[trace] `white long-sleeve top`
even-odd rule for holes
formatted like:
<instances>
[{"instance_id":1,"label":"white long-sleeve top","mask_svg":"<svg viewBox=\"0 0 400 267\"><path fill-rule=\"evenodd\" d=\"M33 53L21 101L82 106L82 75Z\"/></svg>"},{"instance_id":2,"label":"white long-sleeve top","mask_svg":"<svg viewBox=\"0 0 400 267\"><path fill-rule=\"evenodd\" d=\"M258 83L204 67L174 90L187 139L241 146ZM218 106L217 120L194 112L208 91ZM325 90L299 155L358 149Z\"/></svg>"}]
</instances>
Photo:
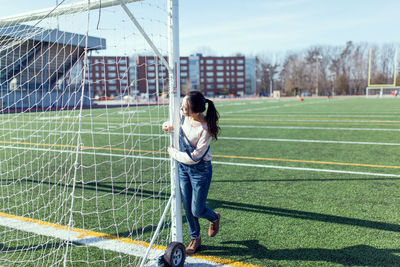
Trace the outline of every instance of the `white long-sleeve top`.
<instances>
[{"instance_id":1,"label":"white long-sleeve top","mask_svg":"<svg viewBox=\"0 0 400 267\"><path fill-rule=\"evenodd\" d=\"M196 160L202 157L208 148L212 140L212 136L210 134L208 130L207 124L204 120L204 122L195 121L191 116L186 116L182 125L182 129L187 138L192 145L197 148L191 153L191 157ZM175 148L170 148L169 151L170 155L175 159L180 162L188 165L192 165L198 163L198 161L193 161L186 152L182 152ZM209 149L203 160L208 161L212 160L212 155Z\"/></svg>"}]
</instances>

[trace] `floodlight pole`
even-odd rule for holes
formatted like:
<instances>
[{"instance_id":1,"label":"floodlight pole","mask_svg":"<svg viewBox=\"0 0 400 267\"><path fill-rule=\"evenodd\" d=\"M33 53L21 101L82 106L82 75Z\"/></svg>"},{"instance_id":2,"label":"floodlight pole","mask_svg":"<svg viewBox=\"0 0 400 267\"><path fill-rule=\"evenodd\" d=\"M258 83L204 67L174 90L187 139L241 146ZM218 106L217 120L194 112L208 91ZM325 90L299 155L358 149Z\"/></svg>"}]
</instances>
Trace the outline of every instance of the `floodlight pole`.
<instances>
[{"instance_id":1,"label":"floodlight pole","mask_svg":"<svg viewBox=\"0 0 400 267\"><path fill-rule=\"evenodd\" d=\"M313 57L316 61L316 96L318 96L319 92L318 88L319 78L319 59L320 61L323 57L320 55L314 55L314 57Z\"/></svg>"},{"instance_id":2,"label":"floodlight pole","mask_svg":"<svg viewBox=\"0 0 400 267\"><path fill-rule=\"evenodd\" d=\"M180 106L180 64L179 41L179 0L168 0L168 47L169 69L172 70L168 72L169 76L169 116L173 123L174 130L170 138L170 142L175 148L179 148L179 140L180 118L179 114ZM171 212L171 233L172 241L183 242L182 231L182 210L181 197L179 185L178 169L178 165L177 161L171 158L171 193L172 197Z\"/></svg>"}]
</instances>

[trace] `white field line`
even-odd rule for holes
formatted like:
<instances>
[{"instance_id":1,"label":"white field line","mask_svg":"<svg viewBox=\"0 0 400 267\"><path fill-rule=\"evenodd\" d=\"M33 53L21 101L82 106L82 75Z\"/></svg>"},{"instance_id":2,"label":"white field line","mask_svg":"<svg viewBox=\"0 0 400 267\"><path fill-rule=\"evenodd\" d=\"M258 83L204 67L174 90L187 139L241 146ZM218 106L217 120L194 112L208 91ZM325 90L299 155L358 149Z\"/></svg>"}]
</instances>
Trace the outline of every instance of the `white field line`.
<instances>
[{"instance_id":1,"label":"white field line","mask_svg":"<svg viewBox=\"0 0 400 267\"><path fill-rule=\"evenodd\" d=\"M369 142L347 141L325 140L315 140L293 139L288 139L266 138L262 138L240 137L219 137L220 140L226 140L249 141L259 141L282 142L291 142L314 143L320 143L343 144L368 145L373 145L396 146L400 146L400 143ZM159 137L169 138L169 134L143 134L125 133L103 132L82 131L81 134L102 135L132 136L136 136ZM36 134L42 134L41 136L37 135L32 135L26 138L15 138L11 137L11 139L22 140L27 140L31 137L42 137L45 132L52 135L72 134L76 134L76 131L60 131L42 130L36 132ZM31 132L29 129L17 129L17 131L22 131ZM102 128L94 128L97 130L107 130ZM10 131L13 129L2 129L5 130Z\"/></svg>"},{"instance_id":2,"label":"white field line","mask_svg":"<svg viewBox=\"0 0 400 267\"><path fill-rule=\"evenodd\" d=\"M80 244L118 252L139 257L144 255L147 248L148 247L123 242L116 240L103 238L96 235L86 234L84 230L77 230L72 228L69 232L67 226L61 227L62 226L56 227L50 223L42 222L32 222L27 218L17 219L19 218L10 218L0 215L0 225L2 226L11 228L44 236L56 238L67 241L75 242ZM152 249L151 251L150 258L155 258L162 254L163 250L158 250Z\"/></svg>"},{"instance_id":3,"label":"white field line","mask_svg":"<svg viewBox=\"0 0 400 267\"><path fill-rule=\"evenodd\" d=\"M96 247L103 250L108 250L128 255L132 255L136 257L143 257L145 254L149 244L127 238L121 238L110 236L106 234L78 228L69 228L66 226L53 223L4 213L0 213L0 225L6 227L22 231L50 237L72 242L87 246ZM198 266L229 266L219 263L199 258L187 257L185 263L192 264ZM163 254L165 247L157 246L150 249L149 257L150 263L146 266L157 266L156 262L159 256Z\"/></svg>"},{"instance_id":4,"label":"white field line","mask_svg":"<svg viewBox=\"0 0 400 267\"><path fill-rule=\"evenodd\" d=\"M392 143L372 142L365 142L345 141L324 140L311 140L291 139L285 139L265 138L256 138L236 137L219 137L219 139L232 140L261 141L282 142L294 142L299 143L297 142L308 143L320 143L341 144L345 144L366 145L376 145L395 146L400 146L400 143Z\"/></svg>"},{"instance_id":5,"label":"white field line","mask_svg":"<svg viewBox=\"0 0 400 267\"><path fill-rule=\"evenodd\" d=\"M237 117L250 117L248 116L255 117L333 117L338 118L342 117L347 118L379 118L399 118L399 115L344 115L346 114L340 115L333 115L329 114L321 115L320 113L313 115L309 113L305 114L297 113L295 114L263 114L265 115L259 114L242 114L228 115L222 114L221 118L229 117L227 118L232 117L232 118Z\"/></svg>"},{"instance_id":6,"label":"white field line","mask_svg":"<svg viewBox=\"0 0 400 267\"><path fill-rule=\"evenodd\" d=\"M326 103L326 101L316 101L304 103L297 103L295 104L293 100L293 104L287 104L275 106L271 106L258 108L254 108L239 110L227 112L223 112L223 114L231 114L249 112L266 110L273 109L285 108L289 107L293 107L301 105L311 105L323 103ZM278 102L273 102L276 103L280 103ZM251 105L251 103L248 104Z\"/></svg>"},{"instance_id":7,"label":"white field line","mask_svg":"<svg viewBox=\"0 0 400 267\"><path fill-rule=\"evenodd\" d=\"M224 118L220 120L223 121L248 121L267 122L272 121L277 122L275 121L286 122L341 122L368 123L396 123L396 124L400 123L400 121L376 120L337 120L309 119L288 119L284 118L278 119L271 118L267 119L253 119L249 118L243 119L239 119L231 118L233 119L225 118Z\"/></svg>"},{"instance_id":8,"label":"white field line","mask_svg":"<svg viewBox=\"0 0 400 267\"><path fill-rule=\"evenodd\" d=\"M276 169L282 169L302 171L312 171L317 172L336 173L348 174L363 175L385 177L400 178L400 174L373 173L369 172L365 172L347 171L327 169L309 168L297 167L279 166L273 165L255 164L239 163L227 162L213 161L212 160L213 164L228 165L247 167L267 168ZM122 157L139 159L162 160L170 160L170 158L166 156L165 158L159 157L135 156L131 155L117 154L90 152L80 151L78 152L70 150L45 149L43 148L21 147L11 146L0 146L2 148L8 149L29 150L50 152L65 153L77 153L85 155L91 155L111 157Z\"/></svg>"},{"instance_id":9,"label":"white field line","mask_svg":"<svg viewBox=\"0 0 400 267\"><path fill-rule=\"evenodd\" d=\"M400 131L400 129L377 128L354 128L334 127L322 127L292 126L272 126L252 125L222 125L219 127L234 128L252 128L273 129L295 129L316 130L330 130L351 131L392 131L396 132Z\"/></svg>"}]
</instances>

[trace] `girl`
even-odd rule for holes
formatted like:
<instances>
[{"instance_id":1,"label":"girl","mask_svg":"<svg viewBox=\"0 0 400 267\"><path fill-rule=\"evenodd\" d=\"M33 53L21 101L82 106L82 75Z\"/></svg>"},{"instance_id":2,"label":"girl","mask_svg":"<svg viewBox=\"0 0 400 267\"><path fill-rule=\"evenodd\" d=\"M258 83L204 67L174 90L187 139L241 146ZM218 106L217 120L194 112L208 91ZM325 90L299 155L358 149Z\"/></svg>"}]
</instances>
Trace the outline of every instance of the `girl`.
<instances>
[{"instance_id":1,"label":"girl","mask_svg":"<svg viewBox=\"0 0 400 267\"><path fill-rule=\"evenodd\" d=\"M220 214L212 210L205 205L212 176L212 171L210 145L213 138L217 140L217 137L220 129L217 124L219 115L212 101L204 97L203 94L197 91L191 91L183 100L181 110L182 115L179 142L179 150L171 146L167 149L170 156L178 161L180 187L184 209L189 226L189 232L192 240L186 250L187 255L193 254L200 249L201 243L199 218L204 218L210 221L210 225L208 233L209 237L214 237L219 231ZM167 123L163 123L163 131L170 131L173 127ZM206 109L206 103L208 107L206 115L202 114Z\"/></svg>"}]
</instances>

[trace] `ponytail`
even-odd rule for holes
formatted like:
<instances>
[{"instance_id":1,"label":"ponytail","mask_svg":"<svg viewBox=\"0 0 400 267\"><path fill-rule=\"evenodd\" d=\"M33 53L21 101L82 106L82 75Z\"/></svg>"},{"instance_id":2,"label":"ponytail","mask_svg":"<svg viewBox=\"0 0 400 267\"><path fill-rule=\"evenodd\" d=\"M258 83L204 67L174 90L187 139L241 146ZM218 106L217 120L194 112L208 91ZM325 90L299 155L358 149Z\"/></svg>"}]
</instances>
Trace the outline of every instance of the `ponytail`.
<instances>
[{"instance_id":1,"label":"ponytail","mask_svg":"<svg viewBox=\"0 0 400 267\"><path fill-rule=\"evenodd\" d=\"M198 91L192 91L187 94L190 110L194 113L203 113L206 109L206 104L208 104L208 106L205 118L208 128L208 130L212 137L216 140L220 130L220 127L218 126L219 114L215 107L215 106L212 100L206 99L202 93Z\"/></svg>"},{"instance_id":2,"label":"ponytail","mask_svg":"<svg viewBox=\"0 0 400 267\"><path fill-rule=\"evenodd\" d=\"M208 129L213 138L216 140L220 130L220 128L217 123L218 123L219 118L219 114L214 105L213 101L209 100L210 99L205 99L205 101L208 105L208 106L206 114L205 119L207 123Z\"/></svg>"}]
</instances>

